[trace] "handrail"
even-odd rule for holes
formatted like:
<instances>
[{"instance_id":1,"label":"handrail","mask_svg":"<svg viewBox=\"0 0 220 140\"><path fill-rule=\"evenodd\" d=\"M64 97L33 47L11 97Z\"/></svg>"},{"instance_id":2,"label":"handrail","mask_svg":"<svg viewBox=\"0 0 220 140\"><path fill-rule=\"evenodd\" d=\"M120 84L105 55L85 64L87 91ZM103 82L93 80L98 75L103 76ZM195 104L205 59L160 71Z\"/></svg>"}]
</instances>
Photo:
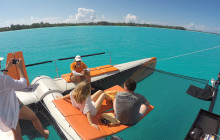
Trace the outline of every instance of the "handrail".
<instances>
[{"instance_id":1,"label":"handrail","mask_svg":"<svg viewBox=\"0 0 220 140\"><path fill-rule=\"evenodd\" d=\"M66 58L62 58L55 60L44 61L42 62L36 63L25 65L27 67L38 65L48 63L50 63L54 61L58 61L70 59L74 59L76 57L70 57ZM85 55L80 56L82 57L87 57L97 55L101 55L106 53L104 52L100 53L93 54Z\"/></svg>"}]
</instances>

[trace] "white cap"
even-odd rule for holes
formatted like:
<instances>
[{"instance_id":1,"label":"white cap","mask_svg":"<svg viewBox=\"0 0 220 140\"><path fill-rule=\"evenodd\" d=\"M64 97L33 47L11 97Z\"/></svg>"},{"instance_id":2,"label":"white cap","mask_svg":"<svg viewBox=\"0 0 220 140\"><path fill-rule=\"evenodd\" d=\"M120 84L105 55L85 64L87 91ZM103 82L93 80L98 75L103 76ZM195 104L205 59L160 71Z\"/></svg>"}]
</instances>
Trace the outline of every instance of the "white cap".
<instances>
[{"instance_id":1,"label":"white cap","mask_svg":"<svg viewBox=\"0 0 220 140\"><path fill-rule=\"evenodd\" d=\"M80 56L78 54L75 58L75 61L82 61Z\"/></svg>"},{"instance_id":2,"label":"white cap","mask_svg":"<svg viewBox=\"0 0 220 140\"><path fill-rule=\"evenodd\" d=\"M0 57L0 61L1 61L5 58L2 57Z\"/></svg>"}]
</instances>

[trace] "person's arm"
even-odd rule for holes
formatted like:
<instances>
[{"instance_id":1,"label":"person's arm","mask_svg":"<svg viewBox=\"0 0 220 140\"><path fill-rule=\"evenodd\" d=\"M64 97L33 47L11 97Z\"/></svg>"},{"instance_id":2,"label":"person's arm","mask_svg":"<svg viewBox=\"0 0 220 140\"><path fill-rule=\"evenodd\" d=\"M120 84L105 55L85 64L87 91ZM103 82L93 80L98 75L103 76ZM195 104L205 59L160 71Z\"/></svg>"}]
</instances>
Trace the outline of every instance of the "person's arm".
<instances>
[{"instance_id":1,"label":"person's arm","mask_svg":"<svg viewBox=\"0 0 220 140\"><path fill-rule=\"evenodd\" d=\"M146 106L146 107L151 104L149 102L148 100L144 103Z\"/></svg>"},{"instance_id":2,"label":"person's arm","mask_svg":"<svg viewBox=\"0 0 220 140\"><path fill-rule=\"evenodd\" d=\"M74 61L70 66L71 71L73 75L78 76L82 76L82 74L77 72L76 72L75 68L76 66Z\"/></svg>"},{"instance_id":3,"label":"person's arm","mask_svg":"<svg viewBox=\"0 0 220 140\"><path fill-rule=\"evenodd\" d=\"M70 94L68 94L64 96L56 96L56 98L61 99L69 99L70 98Z\"/></svg>"},{"instance_id":4,"label":"person's arm","mask_svg":"<svg viewBox=\"0 0 220 140\"><path fill-rule=\"evenodd\" d=\"M68 94L64 96L63 99L69 99L70 98L70 94Z\"/></svg>"},{"instance_id":5,"label":"person's arm","mask_svg":"<svg viewBox=\"0 0 220 140\"><path fill-rule=\"evenodd\" d=\"M16 67L17 66L19 70L20 78L25 78L23 67L23 64L21 59L18 59L20 60L16 63Z\"/></svg>"},{"instance_id":6,"label":"person's arm","mask_svg":"<svg viewBox=\"0 0 220 140\"><path fill-rule=\"evenodd\" d=\"M80 62L83 64L81 64L83 68L83 71L81 73L82 75L87 77L87 78L89 77L85 74L90 72L90 70L86 65L84 62Z\"/></svg>"},{"instance_id":7,"label":"person's arm","mask_svg":"<svg viewBox=\"0 0 220 140\"><path fill-rule=\"evenodd\" d=\"M88 119L90 125L97 129L99 129L99 127L95 124L93 123L90 111L86 113L86 115Z\"/></svg>"},{"instance_id":8,"label":"person's arm","mask_svg":"<svg viewBox=\"0 0 220 140\"><path fill-rule=\"evenodd\" d=\"M74 70L72 70L73 75L78 76L82 76L84 74L79 73Z\"/></svg>"},{"instance_id":9,"label":"person's arm","mask_svg":"<svg viewBox=\"0 0 220 140\"><path fill-rule=\"evenodd\" d=\"M116 112L116 99L114 99L113 103L113 107L115 114Z\"/></svg>"},{"instance_id":10,"label":"person's arm","mask_svg":"<svg viewBox=\"0 0 220 140\"><path fill-rule=\"evenodd\" d=\"M7 75L8 71L8 70L13 64L12 65L12 60L11 58L5 68L6 71L3 71L3 74L6 75Z\"/></svg>"},{"instance_id":11,"label":"person's arm","mask_svg":"<svg viewBox=\"0 0 220 140\"><path fill-rule=\"evenodd\" d=\"M16 67L17 66L19 70L20 78L25 78L23 67L23 64L21 59L18 59L20 60L16 63ZM7 70L13 65L12 60L12 58L8 63L5 69L6 70ZM5 71L2 73L6 75L8 71Z\"/></svg>"},{"instance_id":12,"label":"person's arm","mask_svg":"<svg viewBox=\"0 0 220 140\"><path fill-rule=\"evenodd\" d=\"M22 62L21 59L18 63L17 61L17 64L16 64L19 70L20 76L20 80L15 80L13 79L9 76L8 76L6 81L5 82L5 87L8 89L12 89L17 90L25 88L27 86L27 82L25 78L23 68ZM12 62L12 58L8 63L6 67L6 69L8 69L13 65ZM5 74L4 72L3 74Z\"/></svg>"}]
</instances>

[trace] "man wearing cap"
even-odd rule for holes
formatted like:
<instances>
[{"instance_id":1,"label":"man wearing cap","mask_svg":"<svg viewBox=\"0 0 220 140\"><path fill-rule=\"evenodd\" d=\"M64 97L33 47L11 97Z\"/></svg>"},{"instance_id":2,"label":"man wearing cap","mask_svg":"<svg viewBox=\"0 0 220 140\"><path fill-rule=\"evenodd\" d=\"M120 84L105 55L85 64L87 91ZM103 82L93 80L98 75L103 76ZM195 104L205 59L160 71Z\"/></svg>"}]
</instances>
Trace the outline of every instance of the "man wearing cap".
<instances>
[{"instance_id":1,"label":"man wearing cap","mask_svg":"<svg viewBox=\"0 0 220 140\"><path fill-rule=\"evenodd\" d=\"M89 69L83 61L82 63L82 60L80 56L78 54L75 58L75 60L70 66L71 72L70 81L74 82L78 82L78 83L85 79L89 81L90 83L91 81L90 73Z\"/></svg>"}]
</instances>

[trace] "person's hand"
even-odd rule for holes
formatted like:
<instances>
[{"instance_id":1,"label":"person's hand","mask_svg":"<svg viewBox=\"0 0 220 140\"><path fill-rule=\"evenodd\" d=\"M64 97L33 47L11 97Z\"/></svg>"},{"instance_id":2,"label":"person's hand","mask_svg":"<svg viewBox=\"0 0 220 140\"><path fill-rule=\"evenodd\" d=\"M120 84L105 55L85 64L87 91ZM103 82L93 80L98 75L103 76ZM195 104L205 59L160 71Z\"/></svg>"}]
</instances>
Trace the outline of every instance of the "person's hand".
<instances>
[{"instance_id":1,"label":"person's hand","mask_svg":"<svg viewBox=\"0 0 220 140\"><path fill-rule=\"evenodd\" d=\"M85 74L84 69L81 73L84 77Z\"/></svg>"},{"instance_id":2,"label":"person's hand","mask_svg":"<svg viewBox=\"0 0 220 140\"><path fill-rule=\"evenodd\" d=\"M5 69L9 70L8 69L13 65L13 59L10 59Z\"/></svg>"},{"instance_id":3,"label":"person's hand","mask_svg":"<svg viewBox=\"0 0 220 140\"><path fill-rule=\"evenodd\" d=\"M20 58L18 62L16 62L17 67L21 70L23 69L23 64L21 59Z\"/></svg>"},{"instance_id":4,"label":"person's hand","mask_svg":"<svg viewBox=\"0 0 220 140\"><path fill-rule=\"evenodd\" d=\"M96 124L92 124L90 125L99 130L99 128Z\"/></svg>"},{"instance_id":5,"label":"person's hand","mask_svg":"<svg viewBox=\"0 0 220 140\"><path fill-rule=\"evenodd\" d=\"M57 100L58 99L64 98L61 96L56 96Z\"/></svg>"}]
</instances>

